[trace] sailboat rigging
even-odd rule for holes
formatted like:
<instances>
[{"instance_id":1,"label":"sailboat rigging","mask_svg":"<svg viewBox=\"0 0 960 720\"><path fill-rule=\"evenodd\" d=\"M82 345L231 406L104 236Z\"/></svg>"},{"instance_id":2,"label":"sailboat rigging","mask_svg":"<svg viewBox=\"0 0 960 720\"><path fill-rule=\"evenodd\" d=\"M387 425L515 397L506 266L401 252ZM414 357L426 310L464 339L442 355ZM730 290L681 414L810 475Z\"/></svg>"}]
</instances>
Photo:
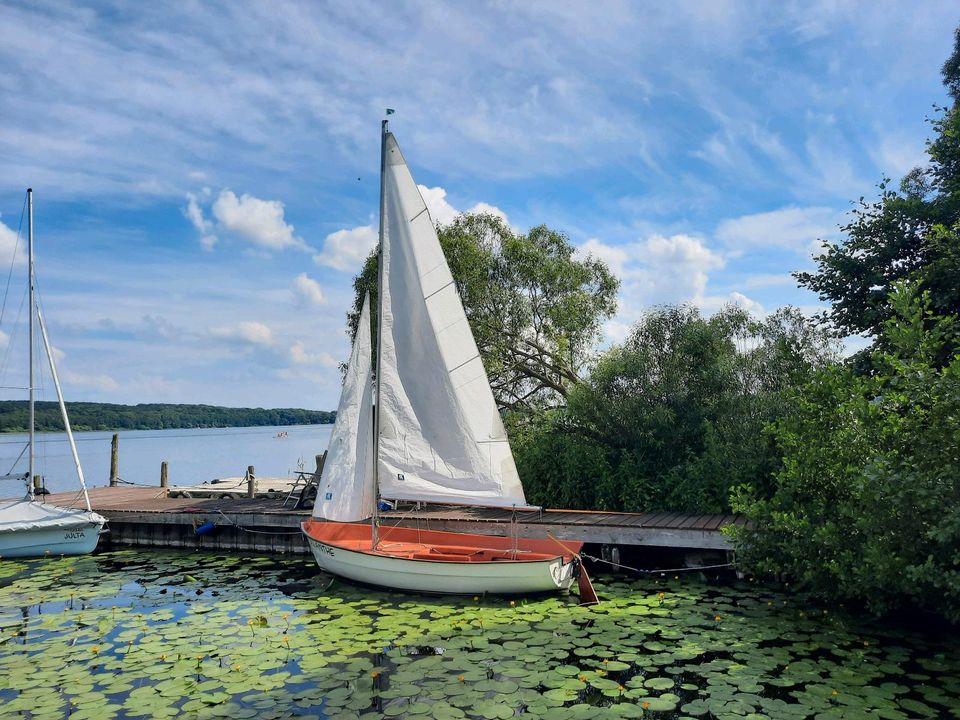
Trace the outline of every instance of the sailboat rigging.
<instances>
[{"instance_id":1,"label":"sailboat rigging","mask_svg":"<svg viewBox=\"0 0 960 720\"><path fill-rule=\"evenodd\" d=\"M34 259L33 202L32 189L27 188L28 217L28 367L28 414L29 430L27 471L22 475L11 474L0 479L22 479L26 485L26 495L22 499L0 500L0 557L27 557L49 555L74 555L90 553L96 546L106 519L92 511L81 464L66 409L50 342L42 311L36 299L36 289ZM61 507L37 501L34 492L34 479L36 475L35 392L35 367L34 348L36 332L35 326L39 326L41 340L46 354L75 468L84 500L85 510Z\"/></svg>"},{"instance_id":2,"label":"sailboat rigging","mask_svg":"<svg viewBox=\"0 0 960 720\"><path fill-rule=\"evenodd\" d=\"M528 508L506 434L483 364L431 217L396 140L383 121L381 139L380 231L376 379L372 384L369 298L365 298L313 516L301 526L320 567L358 581L405 590L459 593L523 593L569 588L577 574L580 542L570 541L565 546L551 540L455 533L382 526L379 521L379 499L511 508Z\"/></svg>"}]
</instances>

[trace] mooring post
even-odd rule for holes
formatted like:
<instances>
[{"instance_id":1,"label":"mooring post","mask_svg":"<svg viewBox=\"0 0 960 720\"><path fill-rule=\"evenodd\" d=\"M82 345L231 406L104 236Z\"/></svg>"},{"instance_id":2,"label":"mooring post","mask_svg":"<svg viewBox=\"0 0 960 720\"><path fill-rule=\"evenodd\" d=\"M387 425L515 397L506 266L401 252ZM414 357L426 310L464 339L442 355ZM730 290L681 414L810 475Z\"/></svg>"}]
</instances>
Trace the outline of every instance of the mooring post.
<instances>
[{"instance_id":1,"label":"mooring post","mask_svg":"<svg viewBox=\"0 0 960 720\"><path fill-rule=\"evenodd\" d=\"M160 480L160 486L163 491L163 496L166 497L168 493L168 461L161 461Z\"/></svg>"},{"instance_id":2,"label":"mooring post","mask_svg":"<svg viewBox=\"0 0 960 720\"><path fill-rule=\"evenodd\" d=\"M326 449L321 456L321 454L316 455L315 458L316 463L315 476L318 480L320 478L325 462L327 455Z\"/></svg>"},{"instance_id":3,"label":"mooring post","mask_svg":"<svg viewBox=\"0 0 960 720\"><path fill-rule=\"evenodd\" d=\"M112 487L118 486L119 482L119 437L118 433L114 433L112 437L111 448L110 476L109 481L109 485Z\"/></svg>"},{"instance_id":4,"label":"mooring post","mask_svg":"<svg viewBox=\"0 0 960 720\"><path fill-rule=\"evenodd\" d=\"M254 466L248 466L247 471L247 498L254 498L256 494L255 470Z\"/></svg>"}]
</instances>

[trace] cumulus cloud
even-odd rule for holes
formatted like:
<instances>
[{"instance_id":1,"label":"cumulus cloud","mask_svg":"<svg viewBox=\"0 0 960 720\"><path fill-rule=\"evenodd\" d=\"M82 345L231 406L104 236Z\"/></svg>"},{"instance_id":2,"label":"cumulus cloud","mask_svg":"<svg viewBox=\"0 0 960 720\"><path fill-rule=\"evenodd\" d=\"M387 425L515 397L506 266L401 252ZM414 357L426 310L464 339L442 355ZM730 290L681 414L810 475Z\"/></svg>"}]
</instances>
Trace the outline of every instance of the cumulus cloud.
<instances>
[{"instance_id":1,"label":"cumulus cloud","mask_svg":"<svg viewBox=\"0 0 960 720\"><path fill-rule=\"evenodd\" d=\"M328 235L325 239L322 251L314 255L314 260L317 264L330 267L345 272L357 272L365 259L376 245L378 238L378 229L372 224L348 229L342 229ZM423 185L418 186L432 220L435 224L448 225L463 212L457 209L446 200L447 191L440 186L431 188ZM487 203L479 202L464 212L493 214L509 224L508 216L501 209Z\"/></svg>"},{"instance_id":2,"label":"cumulus cloud","mask_svg":"<svg viewBox=\"0 0 960 720\"><path fill-rule=\"evenodd\" d=\"M358 272L363 262L377 243L377 230L372 224L348 229L342 229L330 234L325 238L323 250L312 257L317 264L331 267L337 270L345 272Z\"/></svg>"},{"instance_id":3,"label":"cumulus cloud","mask_svg":"<svg viewBox=\"0 0 960 720\"><path fill-rule=\"evenodd\" d=\"M318 365L328 368L336 367L338 363L329 353L323 352L312 353L308 351L305 345L302 341L296 341L289 349L289 357L292 363L296 365Z\"/></svg>"},{"instance_id":4,"label":"cumulus cloud","mask_svg":"<svg viewBox=\"0 0 960 720\"><path fill-rule=\"evenodd\" d=\"M301 249L308 249L302 238L294 235L294 226L286 222L284 216L285 211L283 202L276 200L263 200L247 194L238 196L229 189L223 189L211 209L223 229L257 245L272 250L280 250L290 247Z\"/></svg>"},{"instance_id":5,"label":"cumulus cloud","mask_svg":"<svg viewBox=\"0 0 960 720\"><path fill-rule=\"evenodd\" d=\"M262 323L254 321L242 321L231 325L213 327L209 329L209 333L213 337L243 344L262 346L270 346L273 341L273 333L270 327Z\"/></svg>"},{"instance_id":6,"label":"cumulus cloud","mask_svg":"<svg viewBox=\"0 0 960 720\"><path fill-rule=\"evenodd\" d=\"M17 233L0 221L0 267L9 268L12 258L17 265L21 265L26 263L25 247L25 242L17 243ZM16 256L14 259L14 252L16 252Z\"/></svg>"},{"instance_id":7,"label":"cumulus cloud","mask_svg":"<svg viewBox=\"0 0 960 720\"><path fill-rule=\"evenodd\" d=\"M727 303L734 302L753 312L763 311L760 305L741 293L735 292L720 296L709 295L708 290L710 273L725 268L726 258L708 246L703 239L685 234L666 235L652 234L642 241L623 245L611 245L593 237L578 248L578 255L591 255L605 261L621 280L617 314L605 325L607 339L616 342L626 337L632 324L639 320L645 310L659 304L691 303L709 313Z\"/></svg>"},{"instance_id":8,"label":"cumulus cloud","mask_svg":"<svg viewBox=\"0 0 960 720\"><path fill-rule=\"evenodd\" d=\"M324 304L326 300L319 283L311 278L305 273L301 273L294 279L293 290L295 299L297 303L305 306L315 306Z\"/></svg>"},{"instance_id":9,"label":"cumulus cloud","mask_svg":"<svg viewBox=\"0 0 960 720\"><path fill-rule=\"evenodd\" d=\"M261 250L274 251L293 248L306 251L310 249L301 237L296 235L294 226L285 221L285 204L279 200L264 200L245 193L239 196L229 189L222 189L209 210L213 217L208 217L201 203L210 198L212 194L209 188L205 188L199 193L186 193L187 205L182 211L200 235L200 244L206 250L212 250L217 244L221 235L229 235L251 243Z\"/></svg>"},{"instance_id":10,"label":"cumulus cloud","mask_svg":"<svg viewBox=\"0 0 960 720\"><path fill-rule=\"evenodd\" d=\"M449 203L446 198L447 192L444 188L439 186L431 188L424 185L418 185L419 189L432 220L436 223L442 225L448 225L459 215L464 212L475 214L482 213L494 215L502 219L506 224L510 224L505 212L495 206L482 202L478 202L465 211L459 210Z\"/></svg>"},{"instance_id":11,"label":"cumulus cloud","mask_svg":"<svg viewBox=\"0 0 960 720\"><path fill-rule=\"evenodd\" d=\"M787 207L773 211L748 215L722 221L717 227L716 237L728 247L738 249L757 247L783 247L805 254L819 250L821 239L833 239L839 234L838 228L844 218L844 212L826 207Z\"/></svg>"}]
</instances>

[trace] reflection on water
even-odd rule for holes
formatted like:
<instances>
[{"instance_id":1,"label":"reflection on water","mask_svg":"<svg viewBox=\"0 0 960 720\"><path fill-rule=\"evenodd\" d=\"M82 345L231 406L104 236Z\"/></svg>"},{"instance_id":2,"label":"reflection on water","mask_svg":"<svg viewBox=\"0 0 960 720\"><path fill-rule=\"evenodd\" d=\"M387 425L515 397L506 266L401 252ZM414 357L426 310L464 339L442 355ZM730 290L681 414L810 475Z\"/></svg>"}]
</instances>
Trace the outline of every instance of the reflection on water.
<instances>
[{"instance_id":1,"label":"reflection on water","mask_svg":"<svg viewBox=\"0 0 960 720\"><path fill-rule=\"evenodd\" d=\"M160 461L168 460L170 484L194 484L220 477L241 476L251 464L260 476L288 476L302 467L309 471L315 468L315 457L326 449L333 425L308 425L301 426L120 431L120 478L139 484L159 485ZM78 487L68 444L64 433L38 433L37 471L44 476L47 488L53 492L73 490ZM108 485L112 432L79 432L75 437L88 486ZM26 473L26 456L23 452L27 438L27 434L0 434L0 476L9 472ZM0 497L19 494L20 486L14 481L4 481L0 486Z\"/></svg>"},{"instance_id":2,"label":"reflection on water","mask_svg":"<svg viewBox=\"0 0 960 720\"><path fill-rule=\"evenodd\" d=\"M597 582L603 605L579 608L571 598L429 598L360 588L319 575L311 560L126 550L79 558L0 563L0 717L134 718L139 717L279 717L586 718L873 718L952 717L960 710L960 658L956 636L927 637L880 623L865 623L777 591L747 583L712 587L690 578L626 581L606 577Z\"/></svg>"}]
</instances>

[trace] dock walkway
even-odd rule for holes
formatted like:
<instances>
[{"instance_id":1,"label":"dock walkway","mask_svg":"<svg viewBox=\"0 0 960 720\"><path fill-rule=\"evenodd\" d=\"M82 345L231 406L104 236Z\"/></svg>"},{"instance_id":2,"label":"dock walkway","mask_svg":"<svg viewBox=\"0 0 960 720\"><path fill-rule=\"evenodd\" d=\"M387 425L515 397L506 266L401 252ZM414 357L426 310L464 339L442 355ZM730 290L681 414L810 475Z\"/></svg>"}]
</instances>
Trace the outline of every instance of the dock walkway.
<instances>
[{"instance_id":1,"label":"dock walkway","mask_svg":"<svg viewBox=\"0 0 960 720\"><path fill-rule=\"evenodd\" d=\"M127 487L94 488L90 490L92 508L109 519L110 542L121 544L281 552L308 552L298 525L310 515L309 511L284 507L282 501L258 498L165 498L159 488ZM706 515L679 513L625 513L570 510L520 511L468 507L432 507L386 512L381 515L383 524L507 536L513 533L521 537L545 537L548 533L559 539L576 539L607 546L646 546L725 551L731 549L728 540L720 531L723 526L745 524L744 518L733 515ZM75 492L47 496L47 502L64 506L82 507L82 497ZM196 534L196 528L213 522L217 529L206 534Z\"/></svg>"}]
</instances>

